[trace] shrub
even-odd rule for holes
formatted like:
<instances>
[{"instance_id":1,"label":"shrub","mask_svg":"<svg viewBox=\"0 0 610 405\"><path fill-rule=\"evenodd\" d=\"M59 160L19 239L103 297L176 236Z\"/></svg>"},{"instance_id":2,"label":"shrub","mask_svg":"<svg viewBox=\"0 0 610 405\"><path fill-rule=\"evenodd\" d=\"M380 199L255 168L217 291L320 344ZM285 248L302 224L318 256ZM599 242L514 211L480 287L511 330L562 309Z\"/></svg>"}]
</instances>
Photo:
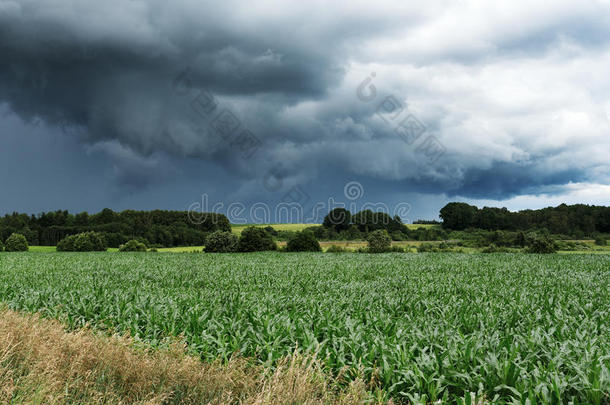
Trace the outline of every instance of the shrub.
<instances>
[{"instance_id":1,"label":"shrub","mask_svg":"<svg viewBox=\"0 0 610 405\"><path fill-rule=\"evenodd\" d=\"M247 227L242 232L238 241L237 250L240 252L249 252L260 251L277 250L277 246L271 235L268 232L261 228L255 227Z\"/></svg>"},{"instance_id":2,"label":"shrub","mask_svg":"<svg viewBox=\"0 0 610 405\"><path fill-rule=\"evenodd\" d=\"M531 253L548 254L557 252L557 246L553 240L549 237L545 235L530 234L528 236L526 252Z\"/></svg>"},{"instance_id":3,"label":"shrub","mask_svg":"<svg viewBox=\"0 0 610 405\"><path fill-rule=\"evenodd\" d=\"M5 244L5 250L9 252L29 251L28 243L26 238L22 235L17 233L13 233L6 239Z\"/></svg>"},{"instance_id":4,"label":"shrub","mask_svg":"<svg viewBox=\"0 0 610 405\"><path fill-rule=\"evenodd\" d=\"M428 243L421 243L417 248L418 253L431 252L436 252L439 250L438 249L434 244Z\"/></svg>"},{"instance_id":5,"label":"shrub","mask_svg":"<svg viewBox=\"0 0 610 405\"><path fill-rule=\"evenodd\" d=\"M120 246L119 249L120 252L146 252L147 250L146 245L136 240L133 239Z\"/></svg>"},{"instance_id":6,"label":"shrub","mask_svg":"<svg viewBox=\"0 0 610 405\"><path fill-rule=\"evenodd\" d=\"M296 234L287 243L286 250L289 252L303 252L307 251L314 252L319 252L322 250L319 243L315 237L312 232L304 231L296 232Z\"/></svg>"},{"instance_id":7,"label":"shrub","mask_svg":"<svg viewBox=\"0 0 610 405\"><path fill-rule=\"evenodd\" d=\"M595 238L595 245L602 246L606 246L607 244L607 240L604 238L600 236L600 237Z\"/></svg>"},{"instance_id":8,"label":"shrub","mask_svg":"<svg viewBox=\"0 0 610 405\"><path fill-rule=\"evenodd\" d=\"M385 252L389 250L391 245L391 239L386 230L377 230L370 233L367 238L369 252L374 253L380 253Z\"/></svg>"},{"instance_id":9,"label":"shrub","mask_svg":"<svg viewBox=\"0 0 610 405\"><path fill-rule=\"evenodd\" d=\"M0 252L4 250L4 245L1 239L0 241Z\"/></svg>"},{"instance_id":10,"label":"shrub","mask_svg":"<svg viewBox=\"0 0 610 405\"><path fill-rule=\"evenodd\" d=\"M105 240L102 234L95 232L86 232L68 236L60 241L57 245L57 251L76 251L80 252L93 251L107 251L107 246Z\"/></svg>"},{"instance_id":11,"label":"shrub","mask_svg":"<svg viewBox=\"0 0 610 405\"><path fill-rule=\"evenodd\" d=\"M592 248L591 247L584 243L579 242L567 241L556 241L557 248L558 250L567 251L582 251L589 250Z\"/></svg>"},{"instance_id":12,"label":"shrub","mask_svg":"<svg viewBox=\"0 0 610 405\"><path fill-rule=\"evenodd\" d=\"M105 241L102 235L98 233L94 232L85 232L87 233L82 233L77 236L74 242L74 247L76 251L106 251L107 249Z\"/></svg>"},{"instance_id":13,"label":"shrub","mask_svg":"<svg viewBox=\"0 0 610 405\"><path fill-rule=\"evenodd\" d=\"M348 251L346 248L336 245L332 245L327 248L326 253L344 253Z\"/></svg>"},{"instance_id":14,"label":"shrub","mask_svg":"<svg viewBox=\"0 0 610 405\"><path fill-rule=\"evenodd\" d=\"M397 253L405 253L405 249L403 247L394 245L396 246L391 246L388 251L388 252Z\"/></svg>"},{"instance_id":15,"label":"shrub","mask_svg":"<svg viewBox=\"0 0 610 405\"><path fill-rule=\"evenodd\" d=\"M56 247L57 252L68 251L74 251L74 242L76 238L76 235L71 235L66 237L59 241Z\"/></svg>"},{"instance_id":16,"label":"shrub","mask_svg":"<svg viewBox=\"0 0 610 405\"><path fill-rule=\"evenodd\" d=\"M224 253L235 252L237 247L238 240L237 236L230 232L222 231L215 231L208 236L206 240L204 251L212 253Z\"/></svg>"},{"instance_id":17,"label":"shrub","mask_svg":"<svg viewBox=\"0 0 610 405\"><path fill-rule=\"evenodd\" d=\"M481 250L481 253L507 253L511 251L508 248L504 247L499 247L494 244L491 244L485 248Z\"/></svg>"},{"instance_id":18,"label":"shrub","mask_svg":"<svg viewBox=\"0 0 610 405\"><path fill-rule=\"evenodd\" d=\"M148 248L150 245L150 243L148 239L144 237L141 236L133 238L133 240L135 240L143 244Z\"/></svg>"}]
</instances>

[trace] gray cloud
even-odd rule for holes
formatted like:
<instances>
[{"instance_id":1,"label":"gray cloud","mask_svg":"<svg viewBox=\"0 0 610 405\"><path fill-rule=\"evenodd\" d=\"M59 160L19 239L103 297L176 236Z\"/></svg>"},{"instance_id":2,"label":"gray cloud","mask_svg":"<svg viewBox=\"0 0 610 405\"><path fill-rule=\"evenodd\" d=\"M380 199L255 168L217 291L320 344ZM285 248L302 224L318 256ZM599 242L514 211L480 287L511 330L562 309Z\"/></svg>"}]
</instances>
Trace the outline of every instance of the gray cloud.
<instances>
[{"instance_id":1,"label":"gray cloud","mask_svg":"<svg viewBox=\"0 0 610 405\"><path fill-rule=\"evenodd\" d=\"M534 194L546 186L560 186L576 182L609 183L610 169L607 163L610 103L608 3L600 2L558 2L552 8L515 1L503 9L473 1L454 7L438 1L415 7L389 1L289 5L265 1L247 8L233 2L210 4L185 0L171 3L151 1L88 3L75 0L0 0L0 100L25 121L43 120L50 128L60 128L92 154L109 162L108 181L132 193L181 177L194 176L186 167L198 160L231 177L232 186L216 191L227 198L278 198L260 185L270 170L280 171L284 187L309 184L311 194L318 194L317 183L357 177L386 185L377 199L389 199L393 193L415 192L500 200L522 194ZM214 115L204 117L192 107L192 101L204 89L220 105L214 114L227 108L241 124L229 142L210 126ZM410 143L402 140L395 127L409 112L427 127L423 136ZM376 114L386 96L393 96L405 110L398 120ZM261 145L254 155L246 160L237 134L247 128ZM373 72L377 98L367 102L356 97L357 87ZM446 150L440 159L431 159L424 150L430 135ZM188 87L176 87L176 78L188 68ZM196 175L212 181L217 173Z\"/></svg>"}]
</instances>

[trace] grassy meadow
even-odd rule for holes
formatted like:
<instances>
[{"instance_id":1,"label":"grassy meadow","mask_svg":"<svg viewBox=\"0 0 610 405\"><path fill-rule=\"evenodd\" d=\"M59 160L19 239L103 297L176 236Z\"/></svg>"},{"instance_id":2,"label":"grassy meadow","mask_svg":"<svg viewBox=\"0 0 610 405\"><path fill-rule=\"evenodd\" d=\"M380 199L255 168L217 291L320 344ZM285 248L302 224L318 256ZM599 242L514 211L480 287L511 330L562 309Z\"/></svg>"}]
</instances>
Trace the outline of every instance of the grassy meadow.
<instances>
[{"instance_id":1,"label":"grassy meadow","mask_svg":"<svg viewBox=\"0 0 610 405\"><path fill-rule=\"evenodd\" d=\"M186 353L211 363L239 358L254 366L272 370L296 352L320 360L320 369L341 387L349 387L350 382L364 382L371 398L416 403L469 403L473 399L497 403L553 403L608 404L610 385L610 255L449 254L296 254L273 252L247 254L89 253L6 253L0 254L0 299L10 310L39 313L77 331L85 327L111 334L127 334L135 341L164 350L178 339L186 345Z\"/></svg>"}]
</instances>

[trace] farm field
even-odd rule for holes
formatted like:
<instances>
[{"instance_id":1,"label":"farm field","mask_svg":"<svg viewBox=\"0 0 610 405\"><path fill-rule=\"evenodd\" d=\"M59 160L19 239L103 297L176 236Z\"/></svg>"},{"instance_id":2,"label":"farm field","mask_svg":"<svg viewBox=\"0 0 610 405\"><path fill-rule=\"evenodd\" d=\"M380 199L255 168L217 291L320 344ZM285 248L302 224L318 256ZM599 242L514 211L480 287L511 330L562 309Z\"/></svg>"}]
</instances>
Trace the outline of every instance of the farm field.
<instances>
[{"instance_id":1,"label":"farm field","mask_svg":"<svg viewBox=\"0 0 610 405\"><path fill-rule=\"evenodd\" d=\"M294 254L274 252L249 254L45 253L0 253L0 300L13 310L33 312L58 319L73 330L88 325L100 330L128 333L137 340L161 347L177 336L186 341L189 352L209 361L239 355L270 368L280 359L297 351L316 352L329 374L340 375L346 383L357 376L371 382L368 388L387 399L425 403L437 401L458 402L473 395L498 403L560 403L603 404L609 402L610 378L610 257L603 255L443 254Z\"/></svg>"}]
</instances>

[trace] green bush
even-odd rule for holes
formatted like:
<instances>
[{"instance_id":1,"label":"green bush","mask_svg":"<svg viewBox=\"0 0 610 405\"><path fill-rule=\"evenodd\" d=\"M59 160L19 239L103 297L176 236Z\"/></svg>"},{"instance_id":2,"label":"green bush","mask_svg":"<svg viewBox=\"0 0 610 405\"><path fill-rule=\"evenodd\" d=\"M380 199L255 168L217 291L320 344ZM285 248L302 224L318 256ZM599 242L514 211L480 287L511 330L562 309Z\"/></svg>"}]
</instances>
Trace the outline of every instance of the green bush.
<instances>
[{"instance_id":1,"label":"green bush","mask_svg":"<svg viewBox=\"0 0 610 405\"><path fill-rule=\"evenodd\" d=\"M13 233L6 239L5 244L5 250L9 252L13 252L28 251L29 249L28 243L26 238L22 235L17 233Z\"/></svg>"},{"instance_id":2,"label":"green bush","mask_svg":"<svg viewBox=\"0 0 610 405\"><path fill-rule=\"evenodd\" d=\"M495 253L498 251L498 247L494 244L493 243L488 246L482 249L481 252L482 253Z\"/></svg>"},{"instance_id":3,"label":"green bush","mask_svg":"<svg viewBox=\"0 0 610 405\"><path fill-rule=\"evenodd\" d=\"M0 252L4 250L4 245L1 239L0 240Z\"/></svg>"},{"instance_id":4,"label":"green bush","mask_svg":"<svg viewBox=\"0 0 610 405\"><path fill-rule=\"evenodd\" d=\"M306 231L296 232L296 233L287 243L286 250L289 252L303 252L308 251L319 252L322 250L319 243L312 232Z\"/></svg>"},{"instance_id":5,"label":"green bush","mask_svg":"<svg viewBox=\"0 0 610 405\"><path fill-rule=\"evenodd\" d=\"M434 244L430 243L421 243L417 248L418 253L433 252L438 252L438 249Z\"/></svg>"},{"instance_id":6,"label":"green bush","mask_svg":"<svg viewBox=\"0 0 610 405\"><path fill-rule=\"evenodd\" d=\"M405 253L405 249L403 247L394 245L396 246L391 246L388 250L388 252L397 253Z\"/></svg>"},{"instance_id":7,"label":"green bush","mask_svg":"<svg viewBox=\"0 0 610 405\"><path fill-rule=\"evenodd\" d=\"M571 241L563 241L559 240L561 241L556 241L557 247L558 250L565 251L584 251L589 250L592 248L590 246L584 243Z\"/></svg>"},{"instance_id":8,"label":"green bush","mask_svg":"<svg viewBox=\"0 0 610 405\"><path fill-rule=\"evenodd\" d=\"M605 238L601 237L597 237L596 239L595 237L595 245L602 246L606 246L607 244L607 240Z\"/></svg>"},{"instance_id":9,"label":"green bush","mask_svg":"<svg viewBox=\"0 0 610 405\"><path fill-rule=\"evenodd\" d=\"M386 230L377 230L370 233L367 238L369 252L374 253L381 253L389 251L391 244L391 239Z\"/></svg>"},{"instance_id":10,"label":"green bush","mask_svg":"<svg viewBox=\"0 0 610 405\"><path fill-rule=\"evenodd\" d=\"M76 251L80 252L95 251L107 251L107 246L105 240L102 234L95 232L86 232L68 236L60 241L57 245L57 251Z\"/></svg>"},{"instance_id":11,"label":"green bush","mask_svg":"<svg viewBox=\"0 0 610 405\"><path fill-rule=\"evenodd\" d=\"M327 248L326 253L344 253L348 251L346 248L336 245L332 245Z\"/></svg>"},{"instance_id":12,"label":"green bush","mask_svg":"<svg viewBox=\"0 0 610 405\"><path fill-rule=\"evenodd\" d=\"M231 232L221 231L215 231L208 236L206 240L204 251L211 253L226 253L235 252L237 248L238 239L236 235L232 234Z\"/></svg>"},{"instance_id":13,"label":"green bush","mask_svg":"<svg viewBox=\"0 0 610 405\"><path fill-rule=\"evenodd\" d=\"M76 238L76 235L69 235L64 238L57 243L56 249L58 252L69 251L74 251L74 242Z\"/></svg>"},{"instance_id":14,"label":"green bush","mask_svg":"<svg viewBox=\"0 0 610 405\"><path fill-rule=\"evenodd\" d=\"M534 234L532 233L527 235L527 247L525 251L529 253L548 254L557 252L557 246L555 242L549 236L545 235Z\"/></svg>"},{"instance_id":15,"label":"green bush","mask_svg":"<svg viewBox=\"0 0 610 405\"><path fill-rule=\"evenodd\" d=\"M499 247L494 244L490 244L490 245L481 250L481 253L507 253L511 251L507 248L503 246Z\"/></svg>"},{"instance_id":16,"label":"green bush","mask_svg":"<svg viewBox=\"0 0 610 405\"><path fill-rule=\"evenodd\" d=\"M126 243L120 246L119 249L120 252L146 252L147 248L145 244L137 240L132 239Z\"/></svg>"},{"instance_id":17,"label":"green bush","mask_svg":"<svg viewBox=\"0 0 610 405\"><path fill-rule=\"evenodd\" d=\"M238 241L237 250L240 252L249 252L262 251L277 250L277 246L271 235L268 232L261 228L255 227L247 227L242 232Z\"/></svg>"}]
</instances>

